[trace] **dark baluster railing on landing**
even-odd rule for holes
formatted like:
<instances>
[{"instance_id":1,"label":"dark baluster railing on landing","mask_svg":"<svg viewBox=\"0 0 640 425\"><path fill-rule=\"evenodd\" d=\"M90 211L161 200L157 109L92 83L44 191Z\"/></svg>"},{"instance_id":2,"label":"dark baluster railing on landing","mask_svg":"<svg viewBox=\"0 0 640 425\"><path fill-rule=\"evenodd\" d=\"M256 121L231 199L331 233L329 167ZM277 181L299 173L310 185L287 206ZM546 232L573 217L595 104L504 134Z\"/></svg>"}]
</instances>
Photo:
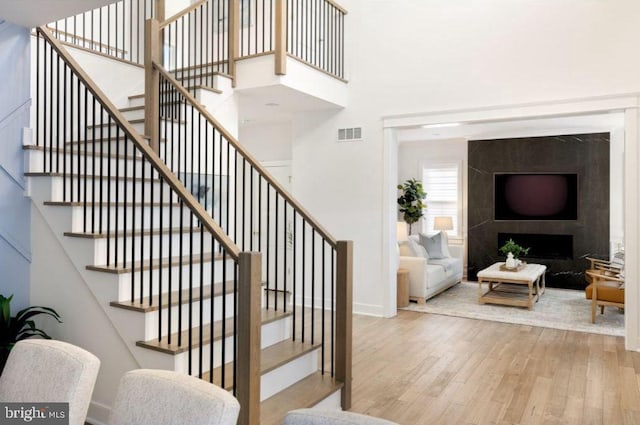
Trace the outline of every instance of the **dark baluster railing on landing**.
<instances>
[{"instance_id":1,"label":"dark baluster railing on landing","mask_svg":"<svg viewBox=\"0 0 640 425\"><path fill-rule=\"evenodd\" d=\"M61 41L81 48L90 50L129 62L144 65L144 24L146 19L153 18L163 19L163 3L156 0L122 0L108 5L50 23L48 27L56 38Z\"/></svg>"},{"instance_id":2,"label":"dark baluster railing on landing","mask_svg":"<svg viewBox=\"0 0 640 425\"><path fill-rule=\"evenodd\" d=\"M339 78L345 78L344 22L347 11L331 0L281 0L286 2L286 29L285 33L287 53L319 69Z\"/></svg>"},{"instance_id":3,"label":"dark baluster railing on landing","mask_svg":"<svg viewBox=\"0 0 640 425\"><path fill-rule=\"evenodd\" d=\"M241 2L238 11L238 53L240 57L245 57L257 55L263 53L272 52L275 48L275 42L274 38L276 11L275 8L275 0L250 0Z\"/></svg>"},{"instance_id":4,"label":"dark baluster railing on landing","mask_svg":"<svg viewBox=\"0 0 640 425\"><path fill-rule=\"evenodd\" d=\"M188 87L192 92L198 86L214 87L215 73L229 74L229 14L230 0L201 0L173 17L168 18L165 23L160 22L161 36L165 47L164 51L163 64L183 86Z\"/></svg>"},{"instance_id":5,"label":"dark baluster railing on landing","mask_svg":"<svg viewBox=\"0 0 640 425\"><path fill-rule=\"evenodd\" d=\"M335 358L336 300L338 242L322 227L299 204L193 97L161 65L153 64L161 75L158 89L160 117L160 156L172 171L181 178L184 184L205 207L208 212L242 251L260 251L263 255L262 277L266 296L266 309L293 313L292 328L292 340L321 346L321 372L334 376L336 369Z\"/></svg>"},{"instance_id":6,"label":"dark baluster railing on landing","mask_svg":"<svg viewBox=\"0 0 640 425\"><path fill-rule=\"evenodd\" d=\"M79 209L83 227L75 232L107 239L107 247L103 258L89 268L97 271L130 273L128 296L118 303L126 306L159 309L155 344L176 350L189 350L188 373L205 378L226 388L246 392L247 388L236 384L236 369L240 346L247 353L251 332L241 334L237 330L246 326L245 320L259 313L259 308L247 312L248 299L259 299L259 284L249 273L261 260L253 254L241 253L201 205L108 100L47 29L40 27L37 31L35 101L35 150L41 157L42 171L60 184L59 198L53 200L52 205L67 205ZM202 169L195 169L181 179L193 186ZM166 113L181 119L188 119L177 114L181 109L175 97L175 111ZM192 157L182 156L178 160L194 162L193 151L186 150ZM214 296L219 296L220 303L213 302ZM235 302L241 296L245 303Z\"/></svg>"}]
</instances>

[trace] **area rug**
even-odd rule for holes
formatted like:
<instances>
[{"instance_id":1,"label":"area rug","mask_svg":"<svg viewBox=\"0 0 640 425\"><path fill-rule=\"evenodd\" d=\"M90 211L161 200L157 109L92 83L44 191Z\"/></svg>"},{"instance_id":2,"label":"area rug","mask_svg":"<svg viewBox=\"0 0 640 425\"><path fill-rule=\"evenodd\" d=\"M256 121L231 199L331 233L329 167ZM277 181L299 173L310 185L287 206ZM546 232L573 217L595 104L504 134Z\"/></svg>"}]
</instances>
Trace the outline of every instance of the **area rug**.
<instances>
[{"instance_id":1,"label":"area rug","mask_svg":"<svg viewBox=\"0 0 640 425\"><path fill-rule=\"evenodd\" d=\"M616 336L624 336L624 313L613 307L606 307L603 315L598 311L595 324L591 324L591 301L585 299L584 292L575 290L548 288L531 311L526 308L486 304L478 304L478 284L474 282L463 282L420 305L412 302L405 310L500 322L551 328Z\"/></svg>"}]
</instances>

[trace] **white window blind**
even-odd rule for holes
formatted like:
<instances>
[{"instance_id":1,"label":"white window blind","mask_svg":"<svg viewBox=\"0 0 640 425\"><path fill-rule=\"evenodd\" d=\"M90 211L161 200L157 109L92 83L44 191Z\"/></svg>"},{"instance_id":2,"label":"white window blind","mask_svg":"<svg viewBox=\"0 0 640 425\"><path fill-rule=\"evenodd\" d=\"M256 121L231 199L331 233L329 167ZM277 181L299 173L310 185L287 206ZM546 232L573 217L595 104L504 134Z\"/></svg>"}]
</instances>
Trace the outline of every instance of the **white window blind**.
<instances>
[{"instance_id":1,"label":"white window blind","mask_svg":"<svg viewBox=\"0 0 640 425\"><path fill-rule=\"evenodd\" d=\"M460 235L459 210L460 212L460 164L453 162L448 163L424 163L422 173L423 189L427 194L426 201L427 207L423 224L423 231L427 233L434 233L434 218L440 216L447 216L452 217L453 225L453 230L447 231L447 235L456 237Z\"/></svg>"}]
</instances>

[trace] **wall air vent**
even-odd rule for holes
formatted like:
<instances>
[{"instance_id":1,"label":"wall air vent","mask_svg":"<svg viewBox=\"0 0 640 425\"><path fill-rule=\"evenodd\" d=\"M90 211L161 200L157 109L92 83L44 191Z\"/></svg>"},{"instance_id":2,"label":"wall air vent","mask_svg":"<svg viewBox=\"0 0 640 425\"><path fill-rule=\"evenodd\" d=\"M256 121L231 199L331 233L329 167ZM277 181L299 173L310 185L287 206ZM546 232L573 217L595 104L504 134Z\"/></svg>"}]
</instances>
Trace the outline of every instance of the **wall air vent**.
<instances>
[{"instance_id":1,"label":"wall air vent","mask_svg":"<svg viewBox=\"0 0 640 425\"><path fill-rule=\"evenodd\" d=\"M337 142L349 142L362 141L362 127L354 127L352 128L344 128L338 129L338 137Z\"/></svg>"}]
</instances>

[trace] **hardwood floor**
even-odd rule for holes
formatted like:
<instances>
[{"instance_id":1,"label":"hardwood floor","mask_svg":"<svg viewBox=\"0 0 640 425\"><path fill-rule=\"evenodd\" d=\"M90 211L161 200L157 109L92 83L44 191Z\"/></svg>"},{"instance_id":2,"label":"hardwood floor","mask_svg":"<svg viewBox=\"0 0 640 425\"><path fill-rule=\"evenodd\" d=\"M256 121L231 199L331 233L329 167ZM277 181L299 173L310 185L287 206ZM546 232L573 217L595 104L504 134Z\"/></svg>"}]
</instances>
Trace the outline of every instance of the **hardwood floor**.
<instances>
[{"instance_id":1,"label":"hardwood floor","mask_svg":"<svg viewBox=\"0 0 640 425\"><path fill-rule=\"evenodd\" d=\"M354 371L352 411L385 418L405 425L466 424L640 424L640 353L625 351L623 338L419 313L400 311L396 318L386 319L354 315L353 367Z\"/></svg>"}]
</instances>

